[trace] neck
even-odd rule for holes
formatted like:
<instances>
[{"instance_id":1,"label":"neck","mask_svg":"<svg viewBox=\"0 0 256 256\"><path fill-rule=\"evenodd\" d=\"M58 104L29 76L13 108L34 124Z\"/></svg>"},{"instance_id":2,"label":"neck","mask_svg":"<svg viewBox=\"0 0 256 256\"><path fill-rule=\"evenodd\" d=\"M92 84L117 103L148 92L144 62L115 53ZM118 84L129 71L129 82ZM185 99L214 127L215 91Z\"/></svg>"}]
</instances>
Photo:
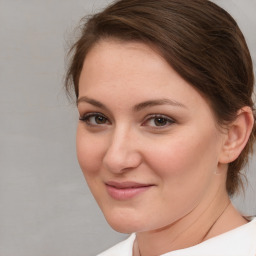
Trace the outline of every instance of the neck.
<instances>
[{"instance_id":1,"label":"neck","mask_svg":"<svg viewBox=\"0 0 256 256\"><path fill-rule=\"evenodd\" d=\"M203 241L230 230L235 227L244 224L242 217L238 214L231 204L228 196L226 192L225 193L218 191L214 198L207 204L200 204L188 214L170 225L157 230L137 233L137 237L134 246L134 255L146 256L160 255L168 252L193 246L202 242ZM222 226L218 224L222 222Z\"/></svg>"}]
</instances>

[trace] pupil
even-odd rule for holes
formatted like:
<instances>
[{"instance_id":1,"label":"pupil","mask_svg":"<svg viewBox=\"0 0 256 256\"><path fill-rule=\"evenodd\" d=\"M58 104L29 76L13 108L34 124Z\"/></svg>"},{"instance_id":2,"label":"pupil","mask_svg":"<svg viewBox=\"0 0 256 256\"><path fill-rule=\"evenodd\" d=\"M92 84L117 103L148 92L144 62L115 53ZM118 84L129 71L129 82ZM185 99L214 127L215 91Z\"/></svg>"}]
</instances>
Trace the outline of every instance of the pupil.
<instances>
[{"instance_id":1,"label":"pupil","mask_svg":"<svg viewBox=\"0 0 256 256\"><path fill-rule=\"evenodd\" d=\"M156 118L155 121L154 120L156 126L162 126L166 125L167 121L165 118Z\"/></svg>"},{"instance_id":2,"label":"pupil","mask_svg":"<svg viewBox=\"0 0 256 256\"><path fill-rule=\"evenodd\" d=\"M101 116L96 116L95 120L96 118L95 122L96 121L97 124L101 124L105 123L106 120L107 119Z\"/></svg>"}]
</instances>

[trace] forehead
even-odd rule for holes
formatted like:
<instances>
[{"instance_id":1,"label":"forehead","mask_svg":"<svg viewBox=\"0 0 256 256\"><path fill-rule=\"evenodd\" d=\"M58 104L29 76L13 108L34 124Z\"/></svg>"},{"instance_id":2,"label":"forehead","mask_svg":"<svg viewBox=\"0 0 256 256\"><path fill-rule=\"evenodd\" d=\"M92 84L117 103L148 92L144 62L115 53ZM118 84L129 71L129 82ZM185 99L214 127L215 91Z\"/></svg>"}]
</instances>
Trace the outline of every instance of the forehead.
<instances>
[{"instance_id":1,"label":"forehead","mask_svg":"<svg viewBox=\"0 0 256 256\"><path fill-rule=\"evenodd\" d=\"M170 66L162 56L152 47L143 43L137 42L123 42L115 40L104 40L96 44L89 52L85 59L79 82L79 96L97 97L97 99L107 101L106 97L109 97L111 105L113 100L119 104L135 104L135 102L150 100L154 98L164 98L168 97L176 101L195 109L201 106L205 106L209 107L204 98Z\"/></svg>"},{"instance_id":2,"label":"forehead","mask_svg":"<svg viewBox=\"0 0 256 256\"><path fill-rule=\"evenodd\" d=\"M118 84L118 81L122 82L132 80L130 79L141 81L142 76L144 75L143 80L147 81L149 77L146 74L150 75L150 79L157 76L161 76L165 77L168 73L172 73L172 79L179 76L158 52L155 48L146 44L139 42L127 42L109 39L107 40L103 40L94 45L92 49L88 53L84 61L79 83L81 85L83 82L93 78L98 81L101 80L102 82L117 79L115 84Z\"/></svg>"},{"instance_id":3,"label":"forehead","mask_svg":"<svg viewBox=\"0 0 256 256\"><path fill-rule=\"evenodd\" d=\"M125 66L126 63L131 63L138 64L144 61L144 65L150 66L164 63L169 66L165 60L160 54L156 47L152 45L146 44L142 42L136 41L125 41L113 38L101 40L94 45L87 54L84 61L84 65L93 67L101 68L101 67L105 69L111 66L112 67L115 65L117 73L124 66L129 72L128 65ZM148 61L150 58L150 62ZM132 68L132 66L129 67Z\"/></svg>"}]
</instances>

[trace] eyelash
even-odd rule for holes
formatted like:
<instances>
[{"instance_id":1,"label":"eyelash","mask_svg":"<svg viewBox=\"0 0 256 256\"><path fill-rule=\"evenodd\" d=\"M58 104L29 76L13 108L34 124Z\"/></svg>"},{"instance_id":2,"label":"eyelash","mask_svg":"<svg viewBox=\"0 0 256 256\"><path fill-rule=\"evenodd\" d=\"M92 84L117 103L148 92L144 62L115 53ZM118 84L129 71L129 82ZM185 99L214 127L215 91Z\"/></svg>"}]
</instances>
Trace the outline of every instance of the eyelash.
<instances>
[{"instance_id":1,"label":"eyelash","mask_svg":"<svg viewBox=\"0 0 256 256\"><path fill-rule=\"evenodd\" d=\"M86 114L79 118L79 120L85 123L87 124L85 125L92 126L97 126L105 124L106 123L100 124L93 124L89 121L90 119L90 118L94 117L94 118L98 117L102 118L108 122L109 123L111 123L107 120L109 119L104 115L100 113L89 113L87 114Z\"/></svg>"},{"instance_id":2,"label":"eyelash","mask_svg":"<svg viewBox=\"0 0 256 256\"><path fill-rule=\"evenodd\" d=\"M154 129L162 129L175 123L177 122L173 119L164 115L158 114L151 114L145 118L145 121L143 121L142 126L149 126L153 128ZM89 113L79 118L79 120L85 123L89 126L94 126L94 127L108 124L112 124L111 123L106 116L100 113ZM146 125L151 121L156 121L156 119L160 119L158 121L161 119L166 124L162 125L157 126L155 122L155 126L153 125ZM94 125L90 120L91 117L97 118L95 117L102 118L103 118L104 122L105 123L97 123L96 121Z\"/></svg>"},{"instance_id":3,"label":"eyelash","mask_svg":"<svg viewBox=\"0 0 256 256\"><path fill-rule=\"evenodd\" d=\"M165 125L161 125L157 126L158 125L153 126L149 126L152 127L154 129L159 129L163 128L162 129L167 127L175 123L175 120L171 118L164 115L158 114L152 114L148 116L147 116L146 120L143 122L142 126L146 126L145 124L151 121L156 121L156 119L161 119L165 122L167 123Z\"/></svg>"}]
</instances>

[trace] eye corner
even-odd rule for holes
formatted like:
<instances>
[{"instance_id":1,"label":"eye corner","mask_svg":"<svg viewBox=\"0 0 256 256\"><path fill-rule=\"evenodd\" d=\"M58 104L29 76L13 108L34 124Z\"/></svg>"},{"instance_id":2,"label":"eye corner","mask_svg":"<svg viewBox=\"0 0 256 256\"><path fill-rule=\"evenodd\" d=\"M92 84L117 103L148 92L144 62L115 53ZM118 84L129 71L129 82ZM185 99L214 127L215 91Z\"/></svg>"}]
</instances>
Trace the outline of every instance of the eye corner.
<instances>
[{"instance_id":1,"label":"eye corner","mask_svg":"<svg viewBox=\"0 0 256 256\"><path fill-rule=\"evenodd\" d=\"M79 116L79 121L84 122L87 126L94 127L100 127L102 126L111 124L109 120L104 114L96 112L90 112Z\"/></svg>"}]
</instances>

